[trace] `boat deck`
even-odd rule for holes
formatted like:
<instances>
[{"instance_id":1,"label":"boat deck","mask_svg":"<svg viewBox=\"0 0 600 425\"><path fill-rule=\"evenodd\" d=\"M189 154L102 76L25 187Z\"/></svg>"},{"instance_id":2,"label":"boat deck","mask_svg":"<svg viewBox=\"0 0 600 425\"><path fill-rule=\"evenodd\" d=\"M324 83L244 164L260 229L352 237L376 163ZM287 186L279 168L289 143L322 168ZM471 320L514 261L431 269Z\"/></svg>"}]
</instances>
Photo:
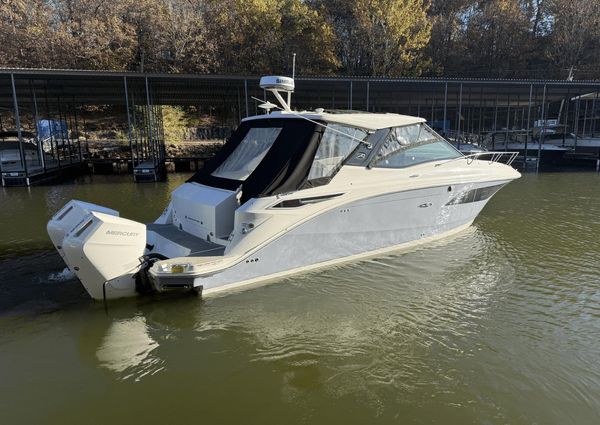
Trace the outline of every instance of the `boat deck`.
<instances>
[{"instance_id":1,"label":"boat deck","mask_svg":"<svg viewBox=\"0 0 600 425\"><path fill-rule=\"evenodd\" d=\"M221 245L202 239L180 230L176 227L170 224L147 224L147 231L152 231L162 237L190 250L189 256L219 256L224 255L225 247Z\"/></svg>"}]
</instances>

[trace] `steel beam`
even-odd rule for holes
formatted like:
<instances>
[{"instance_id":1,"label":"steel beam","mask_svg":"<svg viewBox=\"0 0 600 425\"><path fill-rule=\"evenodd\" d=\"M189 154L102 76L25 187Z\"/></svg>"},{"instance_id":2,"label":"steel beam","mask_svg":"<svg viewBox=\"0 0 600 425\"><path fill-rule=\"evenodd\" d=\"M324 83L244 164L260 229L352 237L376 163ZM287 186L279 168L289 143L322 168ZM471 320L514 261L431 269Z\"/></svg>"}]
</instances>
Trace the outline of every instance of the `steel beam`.
<instances>
[{"instance_id":1,"label":"steel beam","mask_svg":"<svg viewBox=\"0 0 600 425\"><path fill-rule=\"evenodd\" d=\"M538 172L541 159L542 144L544 140L545 120L545 116L546 110L545 105L546 101L547 87L544 83L543 90L542 100L541 107L541 124L542 124L540 136L538 142L537 168Z\"/></svg>"},{"instance_id":2,"label":"steel beam","mask_svg":"<svg viewBox=\"0 0 600 425\"><path fill-rule=\"evenodd\" d=\"M43 148L43 144L39 136L39 118L37 100L35 88L33 86L30 81L30 87L32 96L35 128L36 141L38 146L38 154L40 157L40 162L42 166L43 172L46 173L46 168L45 157Z\"/></svg>"},{"instance_id":3,"label":"steel beam","mask_svg":"<svg viewBox=\"0 0 600 425\"><path fill-rule=\"evenodd\" d=\"M17 132L19 143L19 149L21 158L21 162L24 173L26 180L28 186L29 184L29 179L28 174L27 163L23 145L23 139L20 118L19 109L16 91L15 84L14 74L10 73L12 90L13 104L15 116L15 124L17 128Z\"/></svg>"},{"instance_id":4,"label":"steel beam","mask_svg":"<svg viewBox=\"0 0 600 425\"><path fill-rule=\"evenodd\" d=\"M527 131L525 139L525 143L524 160L523 166L525 169L527 162L527 155L528 143L530 138L531 130L531 110L532 106L533 88L533 84L531 84L530 87L529 97L528 104L527 127Z\"/></svg>"}]
</instances>

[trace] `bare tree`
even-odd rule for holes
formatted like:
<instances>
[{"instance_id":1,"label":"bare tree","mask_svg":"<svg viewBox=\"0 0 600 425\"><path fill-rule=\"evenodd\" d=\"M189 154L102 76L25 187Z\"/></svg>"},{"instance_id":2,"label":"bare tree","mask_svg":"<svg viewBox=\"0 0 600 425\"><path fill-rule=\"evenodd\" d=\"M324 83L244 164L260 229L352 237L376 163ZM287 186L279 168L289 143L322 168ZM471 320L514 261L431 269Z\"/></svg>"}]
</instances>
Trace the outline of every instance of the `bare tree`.
<instances>
[{"instance_id":1,"label":"bare tree","mask_svg":"<svg viewBox=\"0 0 600 425\"><path fill-rule=\"evenodd\" d=\"M547 51L550 58L560 69L564 71L566 76L570 69L574 68L586 71L594 68L596 77L598 73L597 69L600 62L600 2L589 0L552 0L551 11L554 19L554 23Z\"/></svg>"}]
</instances>

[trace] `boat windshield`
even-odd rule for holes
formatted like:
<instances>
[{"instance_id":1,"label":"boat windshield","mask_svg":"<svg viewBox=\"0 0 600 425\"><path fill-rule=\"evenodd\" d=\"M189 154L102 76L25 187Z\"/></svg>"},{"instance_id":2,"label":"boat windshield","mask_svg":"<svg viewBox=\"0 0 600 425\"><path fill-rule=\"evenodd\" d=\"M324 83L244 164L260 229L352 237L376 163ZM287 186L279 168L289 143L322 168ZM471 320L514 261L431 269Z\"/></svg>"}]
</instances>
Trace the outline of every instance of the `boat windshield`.
<instances>
[{"instance_id":1,"label":"boat windshield","mask_svg":"<svg viewBox=\"0 0 600 425\"><path fill-rule=\"evenodd\" d=\"M221 164L212 174L212 176L239 181L245 181L261 162L279 135L282 129L274 127L268 128L251 128L243 139L235 149Z\"/></svg>"},{"instance_id":2,"label":"boat windshield","mask_svg":"<svg viewBox=\"0 0 600 425\"><path fill-rule=\"evenodd\" d=\"M440 136L424 124L415 124L415 125L393 128L387 138L381 146L374 159L374 167L385 168L403 168L421 163L439 160L452 159L463 155Z\"/></svg>"}]
</instances>

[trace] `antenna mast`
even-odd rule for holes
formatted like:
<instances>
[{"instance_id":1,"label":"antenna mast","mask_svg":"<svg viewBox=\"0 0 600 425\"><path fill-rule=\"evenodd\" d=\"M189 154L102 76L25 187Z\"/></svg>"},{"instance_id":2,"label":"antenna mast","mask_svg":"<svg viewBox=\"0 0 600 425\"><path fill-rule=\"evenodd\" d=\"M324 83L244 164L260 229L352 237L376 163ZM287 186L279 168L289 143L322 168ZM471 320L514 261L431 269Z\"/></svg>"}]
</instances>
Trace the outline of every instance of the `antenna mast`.
<instances>
[{"instance_id":1,"label":"antenna mast","mask_svg":"<svg viewBox=\"0 0 600 425\"><path fill-rule=\"evenodd\" d=\"M293 53L292 62L292 80L296 79L295 78L296 57L296 53ZM287 103L291 108L291 98L292 92L290 91L288 91L287 96Z\"/></svg>"}]
</instances>

